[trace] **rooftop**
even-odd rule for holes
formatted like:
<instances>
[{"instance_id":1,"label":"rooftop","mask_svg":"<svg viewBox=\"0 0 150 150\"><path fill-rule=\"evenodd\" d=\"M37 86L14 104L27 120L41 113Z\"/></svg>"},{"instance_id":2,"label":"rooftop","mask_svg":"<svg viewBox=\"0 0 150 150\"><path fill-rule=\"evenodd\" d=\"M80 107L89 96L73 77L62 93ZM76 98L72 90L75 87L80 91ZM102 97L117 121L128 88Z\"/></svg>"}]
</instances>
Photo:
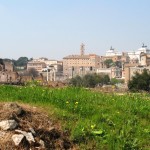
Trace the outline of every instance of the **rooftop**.
<instances>
[{"instance_id":1,"label":"rooftop","mask_svg":"<svg viewBox=\"0 0 150 150\"><path fill-rule=\"evenodd\" d=\"M88 59L92 56L99 56L95 54L90 54L88 55L69 55L63 58L64 59Z\"/></svg>"}]
</instances>

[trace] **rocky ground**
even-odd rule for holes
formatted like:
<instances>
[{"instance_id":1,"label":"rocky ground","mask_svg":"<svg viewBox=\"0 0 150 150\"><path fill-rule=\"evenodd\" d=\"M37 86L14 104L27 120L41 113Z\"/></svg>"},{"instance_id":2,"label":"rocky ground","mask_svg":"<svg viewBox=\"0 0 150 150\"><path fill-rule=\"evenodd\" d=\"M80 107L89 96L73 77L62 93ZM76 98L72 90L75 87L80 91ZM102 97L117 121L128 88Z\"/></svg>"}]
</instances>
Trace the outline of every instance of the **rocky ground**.
<instances>
[{"instance_id":1,"label":"rocky ground","mask_svg":"<svg viewBox=\"0 0 150 150\"><path fill-rule=\"evenodd\" d=\"M51 120L49 118L46 114L40 111L35 107L33 107L25 105L19 105L15 103L0 103L0 150L74 150L76 149L70 140L69 141L68 133L64 133L60 128L60 124L59 126L58 123L55 123Z\"/></svg>"}]
</instances>

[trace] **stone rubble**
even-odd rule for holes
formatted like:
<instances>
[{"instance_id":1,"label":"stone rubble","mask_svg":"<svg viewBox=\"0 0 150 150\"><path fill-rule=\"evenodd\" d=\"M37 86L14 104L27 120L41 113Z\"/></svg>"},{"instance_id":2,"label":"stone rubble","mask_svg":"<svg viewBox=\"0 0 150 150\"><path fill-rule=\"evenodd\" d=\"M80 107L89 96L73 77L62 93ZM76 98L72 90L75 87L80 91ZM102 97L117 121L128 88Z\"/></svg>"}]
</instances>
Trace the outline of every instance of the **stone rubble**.
<instances>
[{"instance_id":1,"label":"stone rubble","mask_svg":"<svg viewBox=\"0 0 150 150\"><path fill-rule=\"evenodd\" d=\"M29 143L34 142L35 142L34 138L31 132L27 132L19 130L14 130L19 133L20 133L25 136L27 140Z\"/></svg>"},{"instance_id":2,"label":"stone rubble","mask_svg":"<svg viewBox=\"0 0 150 150\"><path fill-rule=\"evenodd\" d=\"M0 121L0 128L3 130L11 130L15 129L18 125L18 123L14 120L2 120L4 121Z\"/></svg>"},{"instance_id":3,"label":"stone rubble","mask_svg":"<svg viewBox=\"0 0 150 150\"><path fill-rule=\"evenodd\" d=\"M45 148L45 144L43 140L40 140L39 143L41 146L41 148Z\"/></svg>"},{"instance_id":4,"label":"stone rubble","mask_svg":"<svg viewBox=\"0 0 150 150\"><path fill-rule=\"evenodd\" d=\"M9 148L26 149L32 149L36 148L40 150L47 150L51 147L53 150L55 146L56 149L66 149L63 143L63 142L61 144L61 146L59 141L63 141L65 141L65 137L62 137L60 132L53 125L48 118L44 120L46 124L46 126L40 126L42 125L39 119L39 113L37 113L38 115L38 120L36 117L36 123L34 123L35 120L31 113L28 111L23 110L20 106L15 103L8 103L4 104L1 112L0 113L0 122L0 150L1 150L1 146L4 146L3 149L5 149L5 143L7 147L9 141L10 146ZM71 143L70 142L69 147L71 147ZM42 120L43 114L40 119ZM3 117L1 114L4 114ZM4 142L4 144L1 143Z\"/></svg>"},{"instance_id":5,"label":"stone rubble","mask_svg":"<svg viewBox=\"0 0 150 150\"><path fill-rule=\"evenodd\" d=\"M29 132L30 130L31 132L35 137L36 135L36 133L34 129L33 128L29 128Z\"/></svg>"},{"instance_id":6,"label":"stone rubble","mask_svg":"<svg viewBox=\"0 0 150 150\"><path fill-rule=\"evenodd\" d=\"M23 138L24 138L26 137L22 134L14 134L12 137L12 139L16 146L20 145L21 141L22 143Z\"/></svg>"}]
</instances>

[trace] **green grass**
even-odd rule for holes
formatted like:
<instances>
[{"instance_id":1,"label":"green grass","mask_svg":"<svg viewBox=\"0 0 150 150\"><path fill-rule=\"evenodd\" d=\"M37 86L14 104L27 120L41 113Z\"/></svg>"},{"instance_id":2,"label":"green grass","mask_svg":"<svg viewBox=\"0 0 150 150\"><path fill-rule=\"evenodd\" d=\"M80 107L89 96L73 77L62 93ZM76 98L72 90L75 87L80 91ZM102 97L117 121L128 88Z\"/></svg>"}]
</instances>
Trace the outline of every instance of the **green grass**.
<instances>
[{"instance_id":1,"label":"green grass","mask_svg":"<svg viewBox=\"0 0 150 150\"><path fill-rule=\"evenodd\" d=\"M103 149L114 150L127 150L150 149L150 94L128 94L121 96L113 94L96 93L82 88L71 88L71 87L60 89L52 89L44 88L36 86L30 87L1 86L0 87L0 102L9 101L14 101L26 103L39 106L44 108L48 113L53 115L53 117L60 120L62 124L63 129L70 132L71 139L80 146L80 150L81 149L89 150L87 149L95 150L93 149L99 150Z\"/></svg>"}]
</instances>

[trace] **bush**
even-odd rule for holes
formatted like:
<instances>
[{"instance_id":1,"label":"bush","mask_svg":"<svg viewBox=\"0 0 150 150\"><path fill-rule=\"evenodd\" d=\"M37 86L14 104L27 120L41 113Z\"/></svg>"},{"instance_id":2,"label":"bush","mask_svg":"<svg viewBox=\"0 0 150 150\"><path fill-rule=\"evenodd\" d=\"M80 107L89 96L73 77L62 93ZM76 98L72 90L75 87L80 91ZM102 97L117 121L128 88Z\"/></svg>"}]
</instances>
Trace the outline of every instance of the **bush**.
<instances>
[{"instance_id":1,"label":"bush","mask_svg":"<svg viewBox=\"0 0 150 150\"><path fill-rule=\"evenodd\" d=\"M80 87L84 84L81 82L83 82L81 77L79 76L75 76L77 77L72 78L69 83L72 85Z\"/></svg>"},{"instance_id":2,"label":"bush","mask_svg":"<svg viewBox=\"0 0 150 150\"><path fill-rule=\"evenodd\" d=\"M110 79L108 75L104 75L92 74L87 74L81 78L80 76L77 76L73 78L70 80L70 84L74 86L90 87L92 88L99 84L103 85L104 84L108 84L110 81Z\"/></svg>"},{"instance_id":3,"label":"bush","mask_svg":"<svg viewBox=\"0 0 150 150\"><path fill-rule=\"evenodd\" d=\"M150 91L150 74L145 68L142 73L143 74L139 74L137 71L135 74L136 75L131 78L133 79L129 81L128 86L129 90L134 91L138 91L142 90L146 91Z\"/></svg>"},{"instance_id":4,"label":"bush","mask_svg":"<svg viewBox=\"0 0 150 150\"><path fill-rule=\"evenodd\" d=\"M112 78L110 82L113 86L114 85L120 83L124 83L124 80L120 79Z\"/></svg>"}]
</instances>

